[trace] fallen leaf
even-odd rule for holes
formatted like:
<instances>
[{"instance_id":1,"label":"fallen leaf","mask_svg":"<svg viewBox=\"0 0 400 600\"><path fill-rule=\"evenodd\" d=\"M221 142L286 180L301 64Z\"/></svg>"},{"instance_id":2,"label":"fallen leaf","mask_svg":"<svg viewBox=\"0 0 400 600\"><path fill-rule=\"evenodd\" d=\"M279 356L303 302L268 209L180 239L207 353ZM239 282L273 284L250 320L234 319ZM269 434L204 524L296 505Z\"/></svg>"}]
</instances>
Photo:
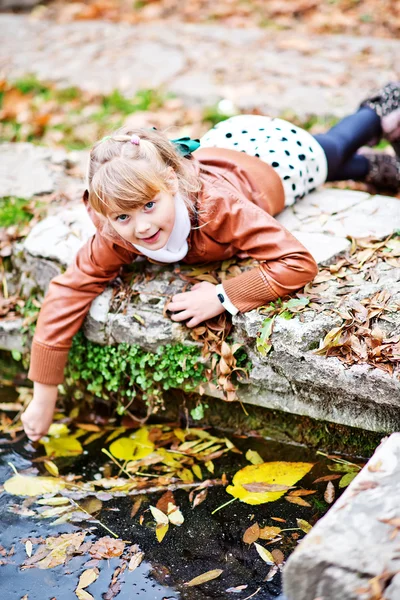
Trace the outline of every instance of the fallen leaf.
<instances>
[{"instance_id":1,"label":"fallen leaf","mask_svg":"<svg viewBox=\"0 0 400 600\"><path fill-rule=\"evenodd\" d=\"M50 551L46 557L36 563L36 566L41 569L53 568L64 563L66 559L67 553L71 553L71 549L77 551L83 542L86 534L83 532L78 533L68 534L62 534L56 537L50 537L46 539L45 544L46 549Z\"/></svg>"},{"instance_id":2,"label":"fallen leaf","mask_svg":"<svg viewBox=\"0 0 400 600\"><path fill-rule=\"evenodd\" d=\"M274 559L271 553L266 549L262 546L256 542L255 541L254 545L259 555L262 559L264 561L268 564L274 564Z\"/></svg>"},{"instance_id":3,"label":"fallen leaf","mask_svg":"<svg viewBox=\"0 0 400 600\"><path fill-rule=\"evenodd\" d=\"M89 549L89 553L93 558L102 559L115 558L121 556L125 548L125 542L122 540L112 538L109 536L104 536L95 542Z\"/></svg>"},{"instance_id":4,"label":"fallen leaf","mask_svg":"<svg viewBox=\"0 0 400 600\"><path fill-rule=\"evenodd\" d=\"M275 501L281 497L285 492L283 491L266 492L262 493L254 492L249 492L243 485L248 484L259 483L268 484L290 486L296 483L306 475L313 468L313 463L291 462L269 462L258 465L251 465L242 469L235 474L232 481L233 485L226 487L227 492L240 500L249 504L258 504Z\"/></svg>"},{"instance_id":5,"label":"fallen leaf","mask_svg":"<svg viewBox=\"0 0 400 600\"><path fill-rule=\"evenodd\" d=\"M168 508L169 503L175 504L175 499L173 494L171 491L167 491L160 497L155 507L163 513L167 514Z\"/></svg>"},{"instance_id":6,"label":"fallen leaf","mask_svg":"<svg viewBox=\"0 0 400 600\"><path fill-rule=\"evenodd\" d=\"M159 543L161 543L169 529L169 525L168 523L166 524L158 524L156 527L156 536Z\"/></svg>"},{"instance_id":7,"label":"fallen leaf","mask_svg":"<svg viewBox=\"0 0 400 600\"><path fill-rule=\"evenodd\" d=\"M268 526L267 527L261 528L259 533L259 537L260 539L269 540L273 539L280 534L281 530L281 527Z\"/></svg>"},{"instance_id":8,"label":"fallen leaf","mask_svg":"<svg viewBox=\"0 0 400 600\"><path fill-rule=\"evenodd\" d=\"M300 506L311 507L310 503L309 503L302 498L300 497L285 496L285 500L286 500L289 502Z\"/></svg>"},{"instance_id":9,"label":"fallen leaf","mask_svg":"<svg viewBox=\"0 0 400 600\"><path fill-rule=\"evenodd\" d=\"M169 503L167 513L170 524L171 523L174 525L179 526L183 524L184 520L183 514L180 510L175 504Z\"/></svg>"},{"instance_id":10,"label":"fallen leaf","mask_svg":"<svg viewBox=\"0 0 400 600\"><path fill-rule=\"evenodd\" d=\"M257 540L259 538L260 530L258 523L254 523L253 525L248 528L245 532L243 536L243 542L247 544L251 544Z\"/></svg>"},{"instance_id":11,"label":"fallen leaf","mask_svg":"<svg viewBox=\"0 0 400 600\"><path fill-rule=\"evenodd\" d=\"M49 477L35 477L17 474L4 482L4 488L8 493L19 496L40 496L47 493L56 493L65 487L65 482L61 479Z\"/></svg>"},{"instance_id":12,"label":"fallen leaf","mask_svg":"<svg viewBox=\"0 0 400 600\"><path fill-rule=\"evenodd\" d=\"M47 456L58 457L77 456L83 453L83 449L81 443L74 436L70 436L52 437L48 438L46 436L39 441L44 445Z\"/></svg>"},{"instance_id":13,"label":"fallen leaf","mask_svg":"<svg viewBox=\"0 0 400 600\"><path fill-rule=\"evenodd\" d=\"M87 587L95 581L96 581L99 575L99 571L98 568L92 568L85 570L80 576L78 584L77 589L81 588L85 588Z\"/></svg>"},{"instance_id":14,"label":"fallen leaf","mask_svg":"<svg viewBox=\"0 0 400 600\"><path fill-rule=\"evenodd\" d=\"M276 565L281 565L283 564L285 559L284 555L282 551L278 549L274 549L271 553L273 558Z\"/></svg>"},{"instance_id":15,"label":"fallen leaf","mask_svg":"<svg viewBox=\"0 0 400 600\"><path fill-rule=\"evenodd\" d=\"M168 517L164 512L155 507L150 505L149 507L152 514L157 524L168 525L169 522Z\"/></svg>"},{"instance_id":16,"label":"fallen leaf","mask_svg":"<svg viewBox=\"0 0 400 600\"><path fill-rule=\"evenodd\" d=\"M359 473L355 471L347 473L340 479L339 484L339 488L343 488L348 486L353 480L357 475Z\"/></svg>"},{"instance_id":17,"label":"fallen leaf","mask_svg":"<svg viewBox=\"0 0 400 600\"><path fill-rule=\"evenodd\" d=\"M194 508L201 504L206 498L208 494L208 490L206 488L198 493L194 499L193 504L193 508Z\"/></svg>"},{"instance_id":18,"label":"fallen leaf","mask_svg":"<svg viewBox=\"0 0 400 600\"><path fill-rule=\"evenodd\" d=\"M187 582L183 584L189 587L196 586L197 586L217 578L223 573L223 569L214 569L216 570L211 570L204 573L194 578L188 582Z\"/></svg>"},{"instance_id":19,"label":"fallen leaf","mask_svg":"<svg viewBox=\"0 0 400 600\"><path fill-rule=\"evenodd\" d=\"M307 533L312 530L312 525L305 520L297 518L298 519L296 519L298 527L304 532Z\"/></svg>"},{"instance_id":20,"label":"fallen leaf","mask_svg":"<svg viewBox=\"0 0 400 600\"><path fill-rule=\"evenodd\" d=\"M313 481L314 484L317 483L335 480L335 479L339 479L343 476L337 474L335 475L328 475L321 477L320 477Z\"/></svg>"},{"instance_id":21,"label":"fallen leaf","mask_svg":"<svg viewBox=\"0 0 400 600\"><path fill-rule=\"evenodd\" d=\"M28 557L31 557L32 553L33 546L31 541L29 540L27 540L26 544L25 542L25 547L26 553Z\"/></svg>"},{"instance_id":22,"label":"fallen leaf","mask_svg":"<svg viewBox=\"0 0 400 600\"><path fill-rule=\"evenodd\" d=\"M144 557L144 553L142 552L136 552L132 557L128 565L128 570L131 571L135 570L141 563Z\"/></svg>"},{"instance_id":23,"label":"fallen leaf","mask_svg":"<svg viewBox=\"0 0 400 600\"><path fill-rule=\"evenodd\" d=\"M123 437L116 440L110 445L109 450L114 457L118 459L128 461L139 460L147 456L153 452L156 446L149 440L149 432L147 428L144 427L134 432L130 437Z\"/></svg>"},{"instance_id":24,"label":"fallen leaf","mask_svg":"<svg viewBox=\"0 0 400 600\"><path fill-rule=\"evenodd\" d=\"M331 481L329 481L327 485L327 487L324 493L324 498L327 503L330 504L334 501L335 497L335 489Z\"/></svg>"},{"instance_id":25,"label":"fallen leaf","mask_svg":"<svg viewBox=\"0 0 400 600\"><path fill-rule=\"evenodd\" d=\"M288 496L299 497L310 495L316 493L316 490L308 490L298 489L300 490L295 490L289 493Z\"/></svg>"}]
</instances>

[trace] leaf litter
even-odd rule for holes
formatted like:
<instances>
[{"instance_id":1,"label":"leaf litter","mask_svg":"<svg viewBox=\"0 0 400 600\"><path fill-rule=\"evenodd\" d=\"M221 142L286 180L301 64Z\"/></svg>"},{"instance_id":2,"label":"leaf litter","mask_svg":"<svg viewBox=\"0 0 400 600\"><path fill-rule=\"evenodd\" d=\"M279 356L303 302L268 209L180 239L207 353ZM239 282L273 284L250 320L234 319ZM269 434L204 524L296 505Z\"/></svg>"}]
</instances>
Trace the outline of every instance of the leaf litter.
<instances>
[{"instance_id":1,"label":"leaf litter","mask_svg":"<svg viewBox=\"0 0 400 600\"><path fill-rule=\"evenodd\" d=\"M200 505L204 505L203 515L212 513L207 501L210 487L218 486L241 500L243 504L267 504L282 498L303 502L303 496L312 497L316 490L297 486L313 467L314 463L293 463L281 461L265 462L257 451L245 452L247 459L256 457L255 464L244 466L232 478L223 474L221 479L209 480L204 478L205 467L211 455L219 472L218 462L229 454L240 458L241 464L245 464L245 457L230 439L199 428L182 429L167 425L148 425L135 430L128 438L125 430L118 428L119 438L108 441L109 462L103 476L86 480L73 474L63 475L62 461L72 457L67 454L55 455L51 453L52 460L37 463L38 467L50 465L51 477L17 474L5 482L6 491L14 490L12 480L22 478L22 487L17 486L14 493L25 496L27 516L51 520L55 523L69 522L79 527L81 522L101 526L107 501L121 497L134 496L131 511L132 519L140 526L152 529L160 545L164 544L171 529L183 527L190 516L185 505L179 507L174 491L187 489L190 510L199 510ZM21 568L49 569L68 563L72 556L88 555L89 559L75 589L78 599L91 600L90 585L97 579L102 560L119 559L124 570L134 571L147 557L138 544L107 535L96 541L86 541L90 528L71 534L52 535L40 542L25 540L26 559ZM283 563L287 552L287 541L295 542L299 533L308 533L312 526L305 518L297 518L297 527L282 528L275 525L274 521L286 522L278 517L266 518L269 513L265 513L265 518L251 523L242 533L243 541L250 549L253 545L257 555L269 568L268 576L272 579ZM75 431L73 422L66 427L61 426L53 429L48 439L66 440L78 436L83 446L86 438L98 432L89 427L78 427ZM206 584L222 575L223 569L212 569L185 583L188 587ZM351 475L360 468L337 457L324 457L334 466L344 467L339 477ZM116 569L109 586L108 597L113 599L122 585L121 572ZM159 496L156 504L150 504L144 495L156 492ZM130 446L112 445L124 438L130 440ZM40 488L42 478L51 481L50 488ZM36 480L39 484L32 495L30 484ZM298 507L310 512L310 503ZM282 550L277 546L286 540ZM118 458L111 454L112 446ZM272 545L271 550L263 545ZM26 478L30 482L26 489Z\"/></svg>"}]
</instances>

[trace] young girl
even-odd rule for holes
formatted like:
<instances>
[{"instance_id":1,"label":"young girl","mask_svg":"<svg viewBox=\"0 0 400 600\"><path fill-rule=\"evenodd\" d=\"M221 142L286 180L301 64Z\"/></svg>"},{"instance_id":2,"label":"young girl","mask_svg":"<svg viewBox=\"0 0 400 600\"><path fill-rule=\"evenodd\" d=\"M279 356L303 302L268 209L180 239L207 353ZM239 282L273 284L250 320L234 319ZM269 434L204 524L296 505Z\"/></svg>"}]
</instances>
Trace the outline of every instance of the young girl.
<instances>
[{"instance_id":1,"label":"young girl","mask_svg":"<svg viewBox=\"0 0 400 600\"><path fill-rule=\"evenodd\" d=\"M155 130L123 128L95 144L91 151L88 175L88 189L83 196L98 232L79 250L73 265L63 274L52 281L41 310L33 343L29 376L34 382L34 398L21 418L29 439L37 440L46 433L52 420L57 394L57 384L61 383L72 338L81 326L92 301L118 273L121 266L130 263L140 254L162 263L184 262L189 264L228 259L237 254L251 256L259 262L258 266L216 286L207 282L196 284L189 291L175 295L169 305L172 320L194 327L226 310L232 314L249 311L297 290L313 279L318 267L309 253L273 216L326 181L349 179L372 182L378 187L400 190L400 158L382 154L361 154L356 151L363 145L378 141L383 135L395 144L400 140L400 84L387 84L377 95L366 100L355 114L346 118L325 134L314 136L286 121L260 116L237 116L218 124L202 138L199 149L192 154L193 142L187 138L172 142Z\"/></svg>"}]
</instances>

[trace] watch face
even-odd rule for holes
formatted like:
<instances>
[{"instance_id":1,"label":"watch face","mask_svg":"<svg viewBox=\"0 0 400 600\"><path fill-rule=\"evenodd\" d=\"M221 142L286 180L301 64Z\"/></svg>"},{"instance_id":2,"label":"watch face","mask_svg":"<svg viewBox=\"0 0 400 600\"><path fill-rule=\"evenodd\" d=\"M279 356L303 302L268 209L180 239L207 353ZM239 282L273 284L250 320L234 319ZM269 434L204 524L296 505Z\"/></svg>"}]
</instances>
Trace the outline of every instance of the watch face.
<instances>
[{"instance_id":1,"label":"watch face","mask_svg":"<svg viewBox=\"0 0 400 600\"><path fill-rule=\"evenodd\" d=\"M222 295L224 294L219 293L217 296L220 302L223 304L223 303L225 300L224 296Z\"/></svg>"}]
</instances>

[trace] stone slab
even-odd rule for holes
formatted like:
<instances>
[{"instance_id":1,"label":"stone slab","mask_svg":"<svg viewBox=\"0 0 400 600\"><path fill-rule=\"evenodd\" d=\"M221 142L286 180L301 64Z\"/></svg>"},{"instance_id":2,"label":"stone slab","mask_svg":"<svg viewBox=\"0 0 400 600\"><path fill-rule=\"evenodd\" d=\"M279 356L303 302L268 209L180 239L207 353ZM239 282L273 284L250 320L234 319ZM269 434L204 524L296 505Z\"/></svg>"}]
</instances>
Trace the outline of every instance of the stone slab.
<instances>
[{"instance_id":1,"label":"stone slab","mask_svg":"<svg viewBox=\"0 0 400 600\"><path fill-rule=\"evenodd\" d=\"M166 91L173 91L189 105L197 104L208 106L220 99L227 99L242 110L251 110L255 107L274 117L289 109L302 118L310 114L344 116L355 109L368 90L400 77L399 62L395 59L400 53L400 40L364 37L308 35L295 32L288 38L287 32L254 28L244 29L212 25L181 23L131 25L124 23L109 23L102 21L80 21L61 23L30 19L24 15L0 15L2 42L0 50L0 66L3 76L15 78L32 73L41 79L55 82L62 86L74 85L93 92L109 93L115 88L128 95L134 95L139 89L163 87Z\"/></svg>"},{"instance_id":2,"label":"stone slab","mask_svg":"<svg viewBox=\"0 0 400 600\"><path fill-rule=\"evenodd\" d=\"M284 590L288 600L313 600L318 597L327 600L364 600L372 597L373 588L371 582L372 578L380 578L389 595L384 592L384 598L399 598L395 594L400 588L396 577L388 588L391 579L385 582L385 573L400 573L400 556L398 550L398 538L393 535L395 527L383 520L399 519L400 515L398 499L400 491L400 433L394 433L380 445L373 456L329 511L313 528L289 558L283 572Z\"/></svg>"}]
</instances>

